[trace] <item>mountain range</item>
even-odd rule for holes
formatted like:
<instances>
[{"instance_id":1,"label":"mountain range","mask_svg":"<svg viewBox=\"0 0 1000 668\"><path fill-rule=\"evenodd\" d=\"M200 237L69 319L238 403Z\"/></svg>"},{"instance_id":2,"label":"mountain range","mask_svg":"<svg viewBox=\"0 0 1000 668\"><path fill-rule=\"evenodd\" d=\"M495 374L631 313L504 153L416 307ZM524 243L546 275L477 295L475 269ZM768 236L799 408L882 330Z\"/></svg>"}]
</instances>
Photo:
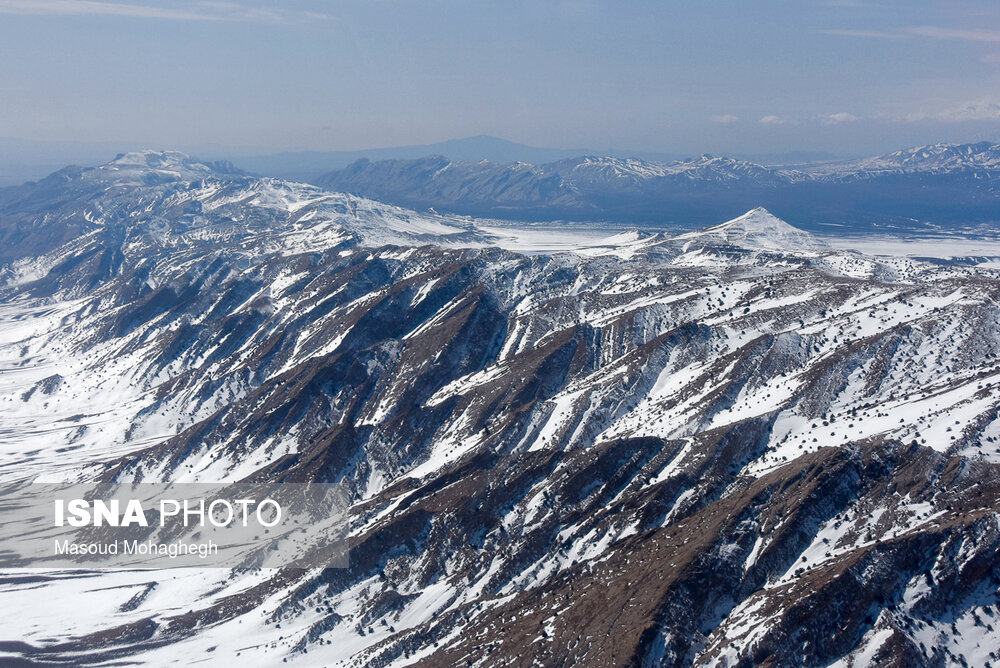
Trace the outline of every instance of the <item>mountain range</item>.
<instances>
[{"instance_id":1,"label":"mountain range","mask_svg":"<svg viewBox=\"0 0 1000 668\"><path fill-rule=\"evenodd\" d=\"M0 195L0 480L340 482L350 491L351 568L306 571L177 569L6 572L0 576L0 660L6 665L109 665L238 661L241 665L438 666L909 666L996 665L1000 637L1000 273L994 268L845 252L757 207L706 228L673 233L632 230L613 235L504 225L463 215L415 211L310 185L248 175L226 163L206 164L179 153L136 152L91 169L70 168ZM605 159L577 161L579 179L643 190L648 182L866 181L858 170L809 175L705 157L681 167ZM934 159L947 174L957 167L943 152L900 156L893 164ZM880 170L909 170L880 163L866 167L878 184ZM522 166L525 194L538 168Z\"/></svg>"},{"instance_id":2,"label":"mountain range","mask_svg":"<svg viewBox=\"0 0 1000 668\"><path fill-rule=\"evenodd\" d=\"M532 146L487 135L478 135L428 144L340 151L288 151L270 154L247 156L228 156L252 172L286 179L313 182L320 174L343 168L358 160L367 159L372 161L416 159L434 155L443 155L454 161L476 162L485 160L502 164L517 162L544 163L590 155L627 159L634 158L649 161L671 162L686 159L686 154L660 151L611 149L597 150L590 148L565 149ZM792 164L835 160L836 156L822 151L793 151L793 152L735 156L740 158L768 164Z\"/></svg>"},{"instance_id":3,"label":"mountain range","mask_svg":"<svg viewBox=\"0 0 1000 668\"><path fill-rule=\"evenodd\" d=\"M598 154L616 157L635 157L651 160L674 160L685 157L681 154L651 151L574 149L537 147L486 135L479 135L425 144L350 150L290 150L274 153L262 153L258 150L209 144L184 147L186 152L214 160L225 159L237 162L244 168L259 175L307 182L326 172L344 167L357 160L411 159L438 154L465 161L489 160L504 163L519 161L546 162L584 155ZM28 180L37 180L67 164L92 165L102 164L122 150L121 144L16 140L0 137L0 186L16 185ZM765 160L809 160L830 158L822 153L799 152L760 157Z\"/></svg>"},{"instance_id":4,"label":"mountain range","mask_svg":"<svg viewBox=\"0 0 1000 668\"><path fill-rule=\"evenodd\" d=\"M521 161L543 163L595 153L587 149L563 149L532 146L487 135L479 135L433 143L381 148L335 151L288 151L270 154L232 158L245 168L255 173L287 179L311 182L318 176L331 170L343 168L358 160L399 160L416 159L432 155L445 155L454 160L473 162L487 160L503 164ZM638 157L650 160L679 160L683 155L664 152L609 150L598 153L615 157Z\"/></svg>"},{"instance_id":5,"label":"mountain range","mask_svg":"<svg viewBox=\"0 0 1000 668\"><path fill-rule=\"evenodd\" d=\"M616 221L649 226L685 227L705 225L761 204L805 229L820 231L836 225L840 233L905 232L985 228L995 231L1000 225L1000 145L984 142L977 144L923 146L868 159L776 167L730 158L709 156L670 162L653 162L636 158L576 157L541 164L480 161L466 162L437 155L407 160L359 161L313 180L324 188L352 193L414 208L511 219Z\"/></svg>"}]
</instances>

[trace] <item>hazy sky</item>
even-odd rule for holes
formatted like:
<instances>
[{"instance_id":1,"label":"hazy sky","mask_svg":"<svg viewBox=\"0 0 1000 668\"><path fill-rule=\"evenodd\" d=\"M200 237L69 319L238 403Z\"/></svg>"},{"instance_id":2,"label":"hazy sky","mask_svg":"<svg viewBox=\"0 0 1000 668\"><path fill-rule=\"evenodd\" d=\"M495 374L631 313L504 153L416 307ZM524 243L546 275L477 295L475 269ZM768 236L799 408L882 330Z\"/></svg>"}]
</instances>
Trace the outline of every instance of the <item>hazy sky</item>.
<instances>
[{"instance_id":1,"label":"hazy sky","mask_svg":"<svg viewBox=\"0 0 1000 668\"><path fill-rule=\"evenodd\" d=\"M724 153L826 150L844 154L864 154L935 141L1000 140L1000 4L995 0L838 0L587 1L353 0L260 2L0 0L0 138L135 144L158 148L216 145L254 151L295 148L348 149L423 143L484 133L539 146Z\"/></svg>"}]
</instances>

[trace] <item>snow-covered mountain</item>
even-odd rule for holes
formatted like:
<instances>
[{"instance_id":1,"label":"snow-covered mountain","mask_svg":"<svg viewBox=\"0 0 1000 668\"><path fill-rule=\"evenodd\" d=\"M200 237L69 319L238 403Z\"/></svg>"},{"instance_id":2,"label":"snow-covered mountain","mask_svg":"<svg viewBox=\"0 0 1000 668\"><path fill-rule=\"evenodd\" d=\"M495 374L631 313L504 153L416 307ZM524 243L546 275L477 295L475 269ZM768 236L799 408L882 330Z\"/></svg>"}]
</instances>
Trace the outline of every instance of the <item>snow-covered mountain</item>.
<instances>
[{"instance_id":1,"label":"snow-covered mountain","mask_svg":"<svg viewBox=\"0 0 1000 668\"><path fill-rule=\"evenodd\" d=\"M322 571L174 571L6 573L0 584L4 613L0 660L12 664L188 663L208 657L251 665L704 665L989 665L1000 648L1000 524L1000 272L836 251L760 209L695 234L551 235L460 217L417 213L372 201L198 163L178 154L142 153L90 170L70 170L0 196L4 256L0 292L0 471L3 482L28 479L222 481L342 481L351 492L351 568Z\"/></svg>"},{"instance_id":2,"label":"snow-covered mountain","mask_svg":"<svg viewBox=\"0 0 1000 668\"><path fill-rule=\"evenodd\" d=\"M1000 225L1000 145L985 143L960 145L939 144L905 150L870 159L775 168L729 158L707 156L668 163L605 157L580 157L539 165L523 163L460 162L437 156L412 160L359 161L344 169L323 175L316 182L322 186L411 207L504 218L617 220L698 227L762 204L808 227L833 222L862 233L890 225L899 230L924 230L929 225L941 226Z\"/></svg>"},{"instance_id":3,"label":"snow-covered mountain","mask_svg":"<svg viewBox=\"0 0 1000 668\"><path fill-rule=\"evenodd\" d=\"M602 157L586 157L566 160L544 167L559 175L565 182L578 189L606 187L616 181L627 180L637 185L660 179L684 183L711 182L728 184L734 182L752 182L764 184L775 184L783 181L784 175L766 167L745 161L707 155L703 155L696 159L671 163L659 163L633 159L622 159Z\"/></svg>"},{"instance_id":4,"label":"snow-covered mountain","mask_svg":"<svg viewBox=\"0 0 1000 668\"><path fill-rule=\"evenodd\" d=\"M843 178L871 178L884 175L919 174L995 174L1000 172L1000 144L980 142L973 144L935 144L902 150L881 156L861 160L819 165L808 170L813 174Z\"/></svg>"},{"instance_id":5,"label":"snow-covered mountain","mask_svg":"<svg viewBox=\"0 0 1000 668\"><path fill-rule=\"evenodd\" d=\"M779 219L762 207L758 207L742 215L725 223L699 231L679 235L676 239L685 241L690 244L732 245L751 250L792 251L808 251L829 250L829 245L808 233L798 229Z\"/></svg>"}]
</instances>

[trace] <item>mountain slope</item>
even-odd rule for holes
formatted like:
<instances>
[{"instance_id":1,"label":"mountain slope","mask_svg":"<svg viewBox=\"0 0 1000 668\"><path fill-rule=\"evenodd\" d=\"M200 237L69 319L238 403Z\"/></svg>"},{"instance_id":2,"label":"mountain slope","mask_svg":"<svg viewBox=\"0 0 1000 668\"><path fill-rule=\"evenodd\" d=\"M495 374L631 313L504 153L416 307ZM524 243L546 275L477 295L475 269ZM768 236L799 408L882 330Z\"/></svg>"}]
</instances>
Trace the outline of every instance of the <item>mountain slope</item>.
<instances>
[{"instance_id":1,"label":"mountain slope","mask_svg":"<svg viewBox=\"0 0 1000 668\"><path fill-rule=\"evenodd\" d=\"M1 475L5 481L29 478L184 480L342 481L353 494L351 568L307 571L48 572L0 581L8 620L0 647L4 660L90 664L113 661L188 662L211 656L252 665L609 665L985 665L997 647L1000 448L1000 277L994 271L827 250L762 209L685 238L630 233L563 253L521 254L493 246L489 224L416 213L294 184L182 167L184 158L150 154L133 167L78 174L50 192L52 207L40 216L11 206L10 215L37 225L76 220L86 185L95 228L52 241L50 251L5 271L0 296ZM66 602L65 609L37 613L39 596ZM118 260L106 267L97 259L111 247Z\"/></svg>"}]
</instances>

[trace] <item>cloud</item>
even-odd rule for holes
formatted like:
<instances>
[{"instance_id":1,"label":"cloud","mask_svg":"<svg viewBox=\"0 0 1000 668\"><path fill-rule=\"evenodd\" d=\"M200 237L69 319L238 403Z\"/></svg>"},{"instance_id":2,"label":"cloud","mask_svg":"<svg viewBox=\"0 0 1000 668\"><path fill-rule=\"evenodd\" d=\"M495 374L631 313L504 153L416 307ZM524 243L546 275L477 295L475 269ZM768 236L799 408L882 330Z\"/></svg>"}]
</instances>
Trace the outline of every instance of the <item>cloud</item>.
<instances>
[{"instance_id":1,"label":"cloud","mask_svg":"<svg viewBox=\"0 0 1000 668\"><path fill-rule=\"evenodd\" d=\"M980 58L981 62L992 64L1000 64L1000 52L991 52L984 55Z\"/></svg>"},{"instance_id":2,"label":"cloud","mask_svg":"<svg viewBox=\"0 0 1000 668\"><path fill-rule=\"evenodd\" d=\"M881 30L829 29L821 30L823 34L875 39L900 39L916 37L922 37L943 40L950 39L981 42L1000 42L1000 31L994 30L965 29L936 26L910 26L885 31Z\"/></svg>"},{"instance_id":3,"label":"cloud","mask_svg":"<svg viewBox=\"0 0 1000 668\"><path fill-rule=\"evenodd\" d=\"M835 113L827 114L820 117L820 121L825 124L837 124L851 122L859 120L861 119L857 116L847 112L839 112Z\"/></svg>"},{"instance_id":4,"label":"cloud","mask_svg":"<svg viewBox=\"0 0 1000 668\"><path fill-rule=\"evenodd\" d=\"M139 18L197 21L233 21L271 23L287 22L300 19L330 19L330 16L311 12L307 14L245 6L232 2L214 1L176 3L170 8L157 7L143 4L98 1L94 0L0 0L0 14L36 15L41 16L113 16Z\"/></svg>"},{"instance_id":5,"label":"cloud","mask_svg":"<svg viewBox=\"0 0 1000 668\"><path fill-rule=\"evenodd\" d=\"M758 120L758 123L766 125L780 125L785 123L784 119L776 115L767 115Z\"/></svg>"},{"instance_id":6,"label":"cloud","mask_svg":"<svg viewBox=\"0 0 1000 668\"><path fill-rule=\"evenodd\" d=\"M1000 120L1000 103L984 101L971 103L962 106L935 112L916 112L908 114L900 119L907 122L933 121L950 122L959 122L989 120Z\"/></svg>"},{"instance_id":7,"label":"cloud","mask_svg":"<svg viewBox=\"0 0 1000 668\"><path fill-rule=\"evenodd\" d=\"M820 31L824 34L853 37L879 39L899 39L907 37L901 34L883 31L839 29L828 29Z\"/></svg>"},{"instance_id":8,"label":"cloud","mask_svg":"<svg viewBox=\"0 0 1000 668\"><path fill-rule=\"evenodd\" d=\"M730 114L724 114L722 115L716 115L711 117L711 120L716 123L723 124L731 124L740 120L737 116Z\"/></svg>"},{"instance_id":9,"label":"cloud","mask_svg":"<svg viewBox=\"0 0 1000 668\"><path fill-rule=\"evenodd\" d=\"M955 39L969 41L994 42L1000 42L1000 31L994 30L960 29L932 26L916 26L901 29L906 33L910 35L928 37L936 39Z\"/></svg>"},{"instance_id":10,"label":"cloud","mask_svg":"<svg viewBox=\"0 0 1000 668\"><path fill-rule=\"evenodd\" d=\"M180 11L146 6L84 0L0 0L0 13L31 15L104 15L191 20L210 20L217 17L185 11Z\"/></svg>"}]
</instances>

